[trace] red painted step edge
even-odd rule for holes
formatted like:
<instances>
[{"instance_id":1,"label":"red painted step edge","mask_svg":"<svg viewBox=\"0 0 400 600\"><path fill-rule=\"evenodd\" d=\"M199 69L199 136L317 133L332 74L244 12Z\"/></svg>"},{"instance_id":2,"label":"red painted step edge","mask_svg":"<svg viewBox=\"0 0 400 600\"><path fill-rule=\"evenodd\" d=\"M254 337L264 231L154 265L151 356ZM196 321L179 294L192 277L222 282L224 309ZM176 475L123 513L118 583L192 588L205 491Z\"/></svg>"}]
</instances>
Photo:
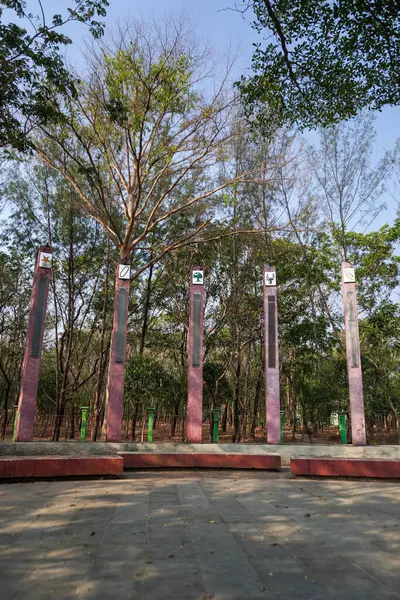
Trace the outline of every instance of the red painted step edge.
<instances>
[{"instance_id":1,"label":"red painted step edge","mask_svg":"<svg viewBox=\"0 0 400 600\"><path fill-rule=\"evenodd\" d=\"M291 458L291 472L295 475L306 475L328 477L360 477L383 478L400 478L400 459L384 459L374 458L366 459L325 457L323 458Z\"/></svg>"},{"instance_id":2,"label":"red painted step edge","mask_svg":"<svg viewBox=\"0 0 400 600\"><path fill-rule=\"evenodd\" d=\"M39 478L60 477L83 476L103 476L108 475L121 476L123 473L123 460L120 456L102 457L93 456L89 457L51 456L41 456L39 457L0 457L0 479L17 478Z\"/></svg>"},{"instance_id":3,"label":"red painted step edge","mask_svg":"<svg viewBox=\"0 0 400 600\"><path fill-rule=\"evenodd\" d=\"M124 462L124 468L214 468L249 469L280 470L281 464L281 459L279 455L267 455L261 454L257 455L233 454L189 453L171 453L167 454L157 453L127 453L121 452Z\"/></svg>"}]
</instances>

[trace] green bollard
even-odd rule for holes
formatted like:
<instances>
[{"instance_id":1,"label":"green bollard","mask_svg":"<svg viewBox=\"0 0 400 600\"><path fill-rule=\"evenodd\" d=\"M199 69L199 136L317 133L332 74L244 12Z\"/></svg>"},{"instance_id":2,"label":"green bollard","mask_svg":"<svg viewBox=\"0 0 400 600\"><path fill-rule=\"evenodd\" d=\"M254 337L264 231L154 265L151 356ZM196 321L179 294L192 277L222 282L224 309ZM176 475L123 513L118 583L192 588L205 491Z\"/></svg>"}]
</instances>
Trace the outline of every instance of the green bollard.
<instances>
[{"instance_id":1,"label":"green bollard","mask_svg":"<svg viewBox=\"0 0 400 600\"><path fill-rule=\"evenodd\" d=\"M346 412L340 412L338 413L339 421L339 427L341 442L343 444L347 444L347 440L346 421Z\"/></svg>"},{"instance_id":2,"label":"green bollard","mask_svg":"<svg viewBox=\"0 0 400 600\"><path fill-rule=\"evenodd\" d=\"M283 443L283 419L285 411L283 410L281 410L280 413L280 442Z\"/></svg>"},{"instance_id":3,"label":"green bollard","mask_svg":"<svg viewBox=\"0 0 400 600\"><path fill-rule=\"evenodd\" d=\"M89 407L81 407L81 422L80 437L81 441L85 441L86 437L87 414Z\"/></svg>"},{"instance_id":4,"label":"green bollard","mask_svg":"<svg viewBox=\"0 0 400 600\"><path fill-rule=\"evenodd\" d=\"M12 441L15 441L16 439L16 431L18 415L18 404L15 408L15 413L13 427L13 434Z\"/></svg>"},{"instance_id":5,"label":"green bollard","mask_svg":"<svg viewBox=\"0 0 400 600\"><path fill-rule=\"evenodd\" d=\"M218 432L219 418L220 410L218 409L213 409L212 412L212 442L214 443L218 443Z\"/></svg>"},{"instance_id":6,"label":"green bollard","mask_svg":"<svg viewBox=\"0 0 400 600\"><path fill-rule=\"evenodd\" d=\"M153 408L149 408L147 409L148 415L148 442L152 442L153 440L153 431L154 419L155 409Z\"/></svg>"}]
</instances>

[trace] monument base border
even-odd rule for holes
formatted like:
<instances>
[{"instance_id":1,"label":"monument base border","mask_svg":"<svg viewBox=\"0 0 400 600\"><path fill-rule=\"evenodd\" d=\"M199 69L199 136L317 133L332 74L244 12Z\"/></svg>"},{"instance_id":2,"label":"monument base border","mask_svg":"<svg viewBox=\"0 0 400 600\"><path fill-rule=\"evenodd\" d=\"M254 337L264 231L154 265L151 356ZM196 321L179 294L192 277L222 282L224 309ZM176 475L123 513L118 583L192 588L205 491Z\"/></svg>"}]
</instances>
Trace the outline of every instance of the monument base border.
<instances>
[{"instance_id":1,"label":"monument base border","mask_svg":"<svg viewBox=\"0 0 400 600\"><path fill-rule=\"evenodd\" d=\"M335 458L331 457L309 458L300 458L291 458L290 465L292 474L297 475L327 477L346 477L369 478L400 479L400 459L360 458Z\"/></svg>"},{"instance_id":2,"label":"monument base border","mask_svg":"<svg viewBox=\"0 0 400 600\"><path fill-rule=\"evenodd\" d=\"M131 469L154 468L190 468L241 469L258 469L279 471L281 467L281 457L277 454L250 454L214 453L162 453L156 452L152 453L148 452L144 453L136 452L118 452L124 461L124 469Z\"/></svg>"},{"instance_id":3,"label":"monument base border","mask_svg":"<svg viewBox=\"0 0 400 600\"><path fill-rule=\"evenodd\" d=\"M60 477L88 477L115 476L119 477L123 475L123 459L118 456L92 456L82 457L60 456L33 456L29 457L0 457L0 479L22 479L29 478L36 479Z\"/></svg>"}]
</instances>

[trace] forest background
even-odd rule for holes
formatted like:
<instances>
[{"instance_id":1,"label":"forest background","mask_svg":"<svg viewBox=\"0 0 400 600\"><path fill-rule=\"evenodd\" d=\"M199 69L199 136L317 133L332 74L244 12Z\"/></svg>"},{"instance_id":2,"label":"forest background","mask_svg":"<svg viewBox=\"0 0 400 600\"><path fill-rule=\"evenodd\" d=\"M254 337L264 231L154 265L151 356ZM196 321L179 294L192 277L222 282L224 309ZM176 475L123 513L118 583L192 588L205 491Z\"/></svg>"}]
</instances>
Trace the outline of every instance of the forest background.
<instances>
[{"instance_id":1,"label":"forest background","mask_svg":"<svg viewBox=\"0 0 400 600\"><path fill-rule=\"evenodd\" d=\"M10 437L19 388L35 253L38 246L49 242L55 252L39 390L35 437L78 438L81 406L89 406L89 436L99 440L104 409L113 312L115 267L121 256L129 260L133 275L130 295L123 437L138 440L144 436L147 407L156 407L156 437L183 439L187 390L187 333L189 309L189 267L204 264L206 296L203 418L207 440L211 409L221 408L221 428L234 441L263 440L265 424L262 291L261 275L264 264L276 265L278 283L281 378L281 405L285 412L285 439L312 441L328 432L324 439L335 442L339 437L331 427L338 411L348 412L348 394L340 285L340 264L345 258L356 265L364 387L369 442L399 440L400 382L399 368L400 314L398 302L400 221L397 212L400 177L400 143L392 142L384 150L375 133L381 117L365 110L356 117L307 134L291 126L279 126L267 137L248 123L234 84L244 66L230 46L222 58L194 33L187 14L134 20L122 29L114 24L99 42L89 39L81 54L75 43L66 55L82 78L78 96L62 98L66 121L41 124L28 135L32 147L13 155L4 152L1 167L0 335L0 389L1 437ZM124 171L115 167L125 131L142 131L145 139L154 132L156 150L149 153L143 189L154 176L156 193L165 203L155 225L153 195L141 211L143 221L122 216ZM154 71L167 47L171 52L162 86L151 96L151 117L137 106L124 113L124 101L133 91L142 99L155 80ZM192 117L183 134L164 158L165 140L189 112ZM133 52L122 45L123 32L137 41ZM248 27L238 14L230 14L245 31ZM99 129L95 141L86 124ZM111 1L107 27L116 8Z\"/></svg>"}]
</instances>

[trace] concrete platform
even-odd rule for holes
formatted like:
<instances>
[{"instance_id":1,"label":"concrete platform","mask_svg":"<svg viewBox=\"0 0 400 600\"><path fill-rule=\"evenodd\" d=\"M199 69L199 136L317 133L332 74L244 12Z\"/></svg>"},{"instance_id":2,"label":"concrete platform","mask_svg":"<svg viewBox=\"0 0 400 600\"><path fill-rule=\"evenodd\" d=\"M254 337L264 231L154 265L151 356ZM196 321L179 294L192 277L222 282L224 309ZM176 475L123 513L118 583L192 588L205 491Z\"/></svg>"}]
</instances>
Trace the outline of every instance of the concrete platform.
<instances>
[{"instance_id":1,"label":"concrete platform","mask_svg":"<svg viewBox=\"0 0 400 600\"><path fill-rule=\"evenodd\" d=\"M123 442L119 443L66 441L58 442L38 441L40 442L0 442L0 456L73 456L77 457L106 456L118 456L118 453L146 453L175 454L179 453L222 454L242 454L250 456L264 454L278 454L281 458L281 466L290 467L290 458L332 457L339 458L375 458L400 460L400 445L387 445L356 447L349 445L289 444L276 445L258 444L216 444L206 443L200 444L150 443L146 442L142 443Z\"/></svg>"},{"instance_id":2,"label":"concrete platform","mask_svg":"<svg viewBox=\"0 0 400 600\"><path fill-rule=\"evenodd\" d=\"M163 453L147 452L143 453L135 452L121 452L120 455L123 459L125 469L156 468L205 468L228 469L258 469L279 471L281 467L281 459L279 454L266 454L220 453L169 453L165 454Z\"/></svg>"},{"instance_id":3,"label":"concrete platform","mask_svg":"<svg viewBox=\"0 0 400 600\"><path fill-rule=\"evenodd\" d=\"M373 478L400 479L400 460L392 459L380 459L374 458L366 459L322 457L318 458L301 458L297 457L291 459L291 472L295 475L329 477L358 477Z\"/></svg>"},{"instance_id":4,"label":"concrete platform","mask_svg":"<svg viewBox=\"0 0 400 600\"><path fill-rule=\"evenodd\" d=\"M351 445L289 444L272 445L264 444L214 444L208 443L198 444L146 443L134 443L112 443L108 444L117 452L159 453L163 454L174 453L246 454L250 456L264 454L278 454L281 458L281 465L289 468L291 457L324 457L347 458L377 458L400 459L400 445L389 445L356 447Z\"/></svg>"},{"instance_id":5,"label":"concrete platform","mask_svg":"<svg viewBox=\"0 0 400 600\"><path fill-rule=\"evenodd\" d=\"M0 479L16 479L33 478L38 479L42 478L65 477L113 476L122 476L123 472L123 458L116 456L76 457L66 456L62 457L46 456L37 456L35 457L0 457Z\"/></svg>"},{"instance_id":6,"label":"concrete platform","mask_svg":"<svg viewBox=\"0 0 400 600\"><path fill-rule=\"evenodd\" d=\"M108 456L118 456L117 450L111 444L103 442L98 442L60 441L56 442L44 441L35 441L31 442L0 442L0 456L77 456L75 457L99 456L103 457Z\"/></svg>"},{"instance_id":7,"label":"concrete platform","mask_svg":"<svg viewBox=\"0 0 400 600\"><path fill-rule=\"evenodd\" d=\"M87 481L26 482L0 486L0 600L184 600L395 600L400 598L400 518L398 482L333 480L323 479L279 479L280 474L262 471L191 471L169 473L152 471L130 472L122 479Z\"/></svg>"}]
</instances>

